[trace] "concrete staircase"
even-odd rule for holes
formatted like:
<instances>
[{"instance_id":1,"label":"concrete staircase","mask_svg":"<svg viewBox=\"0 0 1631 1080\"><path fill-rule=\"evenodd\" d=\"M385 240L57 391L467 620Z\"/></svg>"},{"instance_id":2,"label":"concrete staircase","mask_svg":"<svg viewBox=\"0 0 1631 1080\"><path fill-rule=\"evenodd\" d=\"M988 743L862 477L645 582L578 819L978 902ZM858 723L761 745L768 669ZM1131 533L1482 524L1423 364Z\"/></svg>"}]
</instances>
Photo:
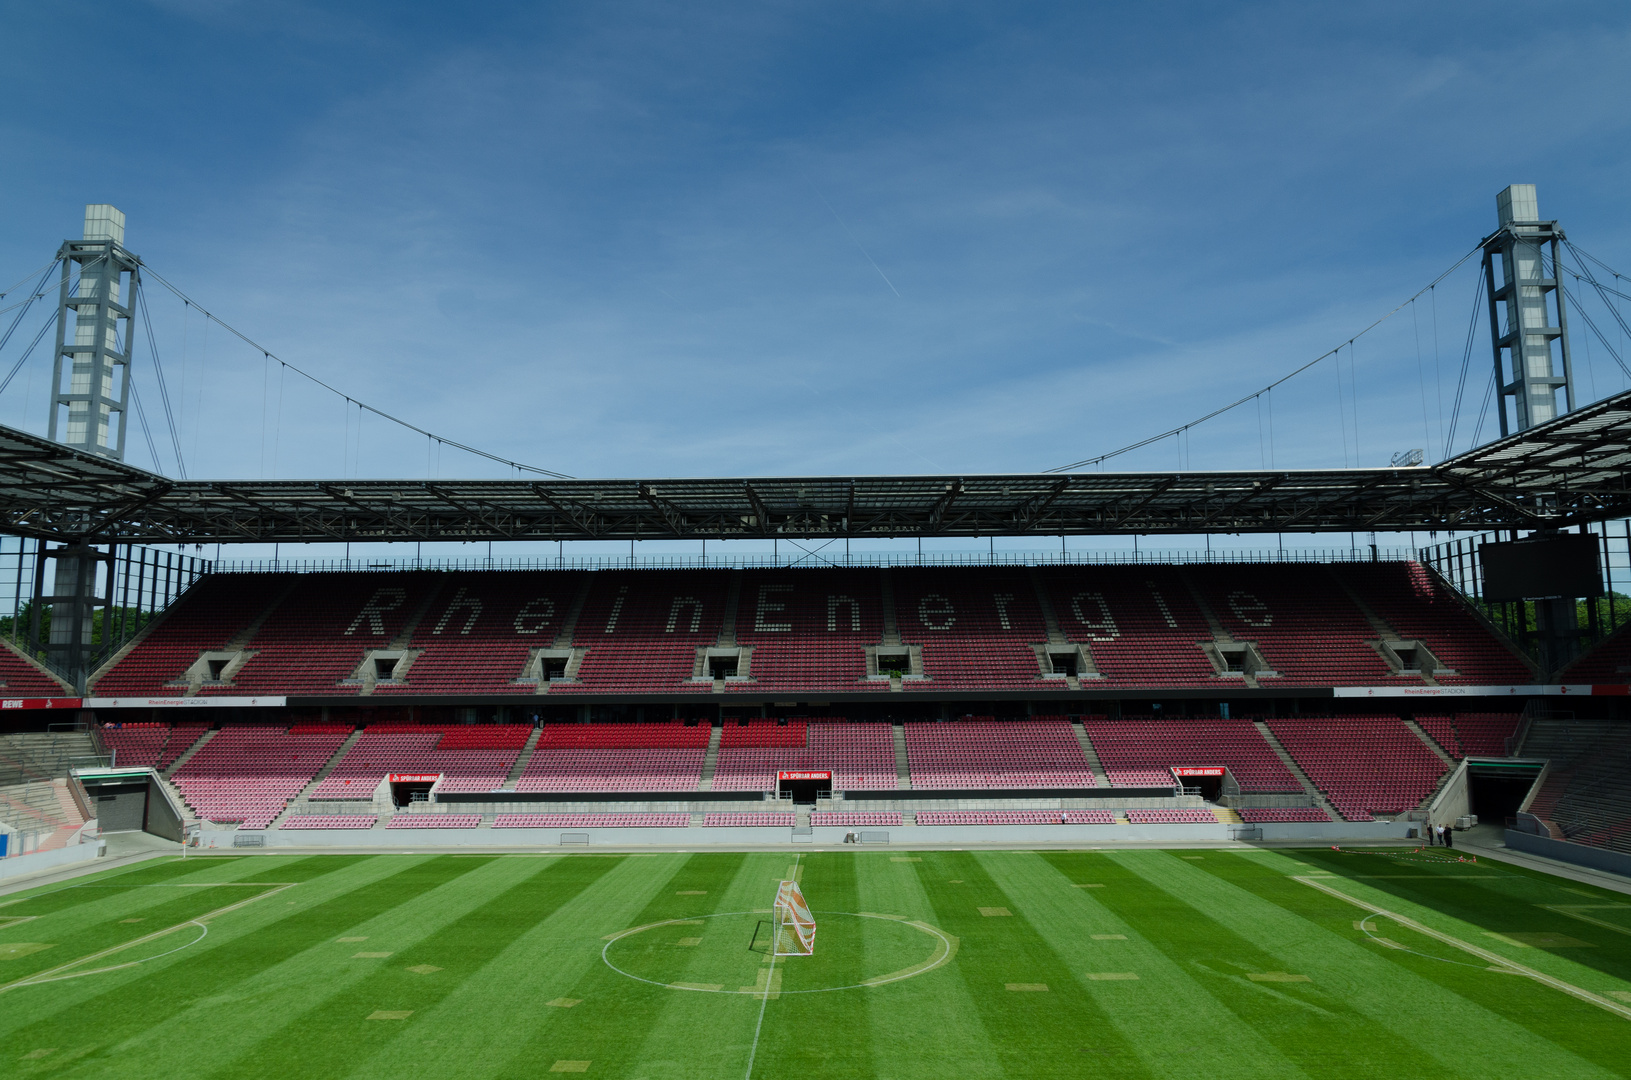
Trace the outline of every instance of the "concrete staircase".
<instances>
[{"instance_id":1,"label":"concrete staircase","mask_svg":"<svg viewBox=\"0 0 1631 1080\"><path fill-rule=\"evenodd\" d=\"M1334 807L1324 796L1313 782L1289 754L1264 721L1254 721L1254 726L1262 736L1276 755L1313 800L1315 805L1327 811L1334 820L1344 820Z\"/></svg>"},{"instance_id":2,"label":"concrete staircase","mask_svg":"<svg viewBox=\"0 0 1631 1080\"><path fill-rule=\"evenodd\" d=\"M722 739L722 726L711 726L709 741L697 788L698 791L711 791L718 758L719 749Z\"/></svg>"},{"instance_id":3,"label":"concrete staircase","mask_svg":"<svg viewBox=\"0 0 1631 1080\"><path fill-rule=\"evenodd\" d=\"M1413 719L1403 719L1404 724L1452 770L1458 763L1454 757L1450 754L1424 729Z\"/></svg>"},{"instance_id":4,"label":"concrete staircase","mask_svg":"<svg viewBox=\"0 0 1631 1080\"><path fill-rule=\"evenodd\" d=\"M1102 764L1085 731L1080 719L1071 721L1072 730L1082 750L1084 756L1095 779L1096 786L1107 787L1111 786Z\"/></svg>"},{"instance_id":5,"label":"concrete staircase","mask_svg":"<svg viewBox=\"0 0 1631 1080\"><path fill-rule=\"evenodd\" d=\"M1223 807L1213 807L1212 812L1219 822L1230 825L1237 825L1244 824L1243 818L1235 809Z\"/></svg>"},{"instance_id":6,"label":"concrete staircase","mask_svg":"<svg viewBox=\"0 0 1631 1080\"><path fill-rule=\"evenodd\" d=\"M177 770L218 734L216 729L209 729L185 752L181 755L165 770L163 775L167 779L174 776Z\"/></svg>"},{"instance_id":7,"label":"concrete staircase","mask_svg":"<svg viewBox=\"0 0 1631 1080\"><path fill-rule=\"evenodd\" d=\"M904 790L911 790L911 785L909 763L903 723L898 721L891 725L892 729L897 779L897 788Z\"/></svg>"},{"instance_id":8,"label":"concrete staircase","mask_svg":"<svg viewBox=\"0 0 1631 1080\"><path fill-rule=\"evenodd\" d=\"M516 784L526 768L536 750L543 729L539 727L533 730L502 785L503 790L514 790Z\"/></svg>"}]
</instances>

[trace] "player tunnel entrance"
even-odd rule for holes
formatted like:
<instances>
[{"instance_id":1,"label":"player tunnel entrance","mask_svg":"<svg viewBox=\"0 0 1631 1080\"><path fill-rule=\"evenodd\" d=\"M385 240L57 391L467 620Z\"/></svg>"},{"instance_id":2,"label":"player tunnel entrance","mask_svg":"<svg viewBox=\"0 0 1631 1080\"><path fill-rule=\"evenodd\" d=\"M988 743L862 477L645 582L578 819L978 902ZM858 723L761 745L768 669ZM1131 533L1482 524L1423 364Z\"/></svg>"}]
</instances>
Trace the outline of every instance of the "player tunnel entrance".
<instances>
[{"instance_id":1,"label":"player tunnel entrance","mask_svg":"<svg viewBox=\"0 0 1631 1080\"><path fill-rule=\"evenodd\" d=\"M387 780L393 805L398 808L405 807L413 803L431 801L431 790L441 778L441 774L389 774Z\"/></svg>"},{"instance_id":2,"label":"player tunnel entrance","mask_svg":"<svg viewBox=\"0 0 1631 1080\"><path fill-rule=\"evenodd\" d=\"M790 798L797 804L814 804L818 797L830 797L832 785L832 772L819 771L779 771L777 779L777 798Z\"/></svg>"},{"instance_id":3,"label":"player tunnel entrance","mask_svg":"<svg viewBox=\"0 0 1631 1080\"><path fill-rule=\"evenodd\" d=\"M1225 792L1225 785L1228 778L1228 768L1221 766L1173 766L1171 770L1179 787L1187 794L1198 794L1210 802L1217 802Z\"/></svg>"}]
</instances>

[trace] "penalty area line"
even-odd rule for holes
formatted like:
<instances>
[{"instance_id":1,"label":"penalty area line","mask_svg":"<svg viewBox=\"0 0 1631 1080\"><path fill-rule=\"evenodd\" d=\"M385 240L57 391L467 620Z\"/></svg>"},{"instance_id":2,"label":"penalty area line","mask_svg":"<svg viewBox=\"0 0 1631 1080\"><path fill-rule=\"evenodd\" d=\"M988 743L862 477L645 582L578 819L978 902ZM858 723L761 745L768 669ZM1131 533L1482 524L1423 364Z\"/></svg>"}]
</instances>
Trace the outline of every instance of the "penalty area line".
<instances>
[{"instance_id":1,"label":"penalty area line","mask_svg":"<svg viewBox=\"0 0 1631 1080\"><path fill-rule=\"evenodd\" d=\"M1324 881L1304 876L1293 876L1292 879L1360 908L1390 919L1399 924L1484 960L1498 969L1525 976L1547 986L1631 1021L1631 1007L1609 999L1503 956L1432 928L1414 919L1401 915L1359 899L1330 886Z\"/></svg>"}]
</instances>

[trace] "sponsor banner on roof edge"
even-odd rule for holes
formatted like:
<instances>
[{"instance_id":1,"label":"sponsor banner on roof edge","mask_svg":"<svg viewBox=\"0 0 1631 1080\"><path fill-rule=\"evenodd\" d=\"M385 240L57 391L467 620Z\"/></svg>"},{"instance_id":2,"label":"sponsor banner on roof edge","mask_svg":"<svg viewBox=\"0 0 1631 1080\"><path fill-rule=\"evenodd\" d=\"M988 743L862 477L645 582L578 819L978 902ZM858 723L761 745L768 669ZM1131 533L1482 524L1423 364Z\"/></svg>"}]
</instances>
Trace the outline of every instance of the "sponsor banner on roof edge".
<instances>
[{"instance_id":1,"label":"sponsor banner on roof edge","mask_svg":"<svg viewBox=\"0 0 1631 1080\"><path fill-rule=\"evenodd\" d=\"M82 707L81 698L2 698L0 702L0 710L22 709L26 710L43 709L78 709Z\"/></svg>"},{"instance_id":2,"label":"sponsor banner on roof edge","mask_svg":"<svg viewBox=\"0 0 1631 1080\"><path fill-rule=\"evenodd\" d=\"M1558 684L1544 685L1528 684L1497 686L1429 686L1337 687L1332 689L1332 696L1338 698L1363 698L1406 697L1413 698L1527 696L1625 696L1628 687L1584 684Z\"/></svg>"},{"instance_id":3,"label":"sponsor banner on roof edge","mask_svg":"<svg viewBox=\"0 0 1631 1080\"><path fill-rule=\"evenodd\" d=\"M254 697L218 696L185 698L179 697L121 697L84 699L83 706L90 709L129 708L221 708L278 707L286 705L286 696L264 696Z\"/></svg>"}]
</instances>

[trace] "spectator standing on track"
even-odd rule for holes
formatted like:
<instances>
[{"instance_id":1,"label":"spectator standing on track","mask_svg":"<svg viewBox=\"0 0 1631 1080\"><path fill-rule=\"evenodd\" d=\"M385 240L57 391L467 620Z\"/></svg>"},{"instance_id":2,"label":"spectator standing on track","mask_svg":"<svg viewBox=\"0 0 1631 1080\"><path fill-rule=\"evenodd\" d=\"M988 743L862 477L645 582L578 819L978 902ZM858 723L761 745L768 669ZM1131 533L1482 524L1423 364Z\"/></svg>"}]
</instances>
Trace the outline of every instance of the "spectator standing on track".
<instances>
[{"instance_id":1,"label":"spectator standing on track","mask_svg":"<svg viewBox=\"0 0 1631 1080\"><path fill-rule=\"evenodd\" d=\"M1453 848L1453 833L1454 829L1453 825L1446 825L1444 828L1443 838L1444 846L1448 848Z\"/></svg>"},{"instance_id":2,"label":"spectator standing on track","mask_svg":"<svg viewBox=\"0 0 1631 1080\"><path fill-rule=\"evenodd\" d=\"M1430 821L1424 822L1422 832L1428 847L1434 846L1434 834L1435 828Z\"/></svg>"}]
</instances>

